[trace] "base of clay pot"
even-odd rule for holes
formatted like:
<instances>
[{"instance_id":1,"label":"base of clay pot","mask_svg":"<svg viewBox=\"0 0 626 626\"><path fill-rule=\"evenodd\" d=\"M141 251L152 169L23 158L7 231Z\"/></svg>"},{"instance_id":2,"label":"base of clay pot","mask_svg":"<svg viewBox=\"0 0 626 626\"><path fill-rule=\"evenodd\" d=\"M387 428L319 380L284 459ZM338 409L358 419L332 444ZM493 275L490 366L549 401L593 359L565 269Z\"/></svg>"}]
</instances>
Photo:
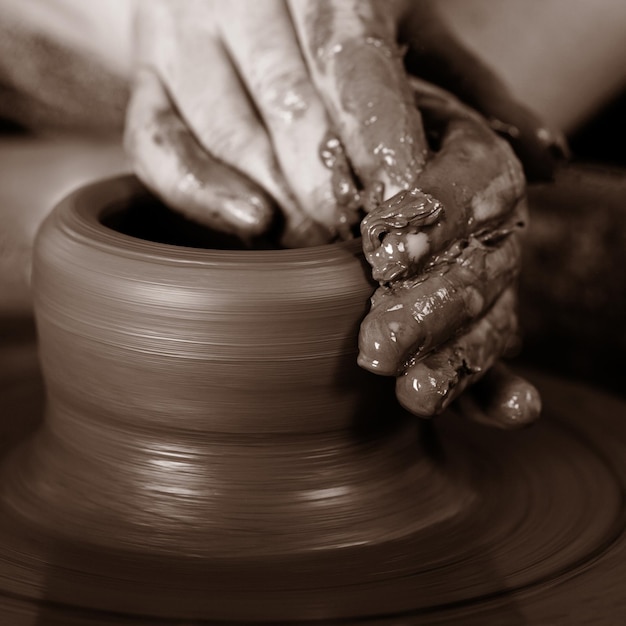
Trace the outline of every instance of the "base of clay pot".
<instances>
[{"instance_id":1,"label":"base of clay pot","mask_svg":"<svg viewBox=\"0 0 626 626\"><path fill-rule=\"evenodd\" d=\"M542 376L530 375L545 396L545 416L537 426L524 432L501 433L466 424L463 419L448 413L437 422L427 463L450 489L441 496L449 515L437 518L425 507L412 533L397 537L383 535L389 519L382 519L379 542L263 556L235 552L212 558L161 553L156 544L143 540L134 546L111 534L103 546L59 531L59 518L49 514L49 503L30 501L26 517L16 507L18 472L28 446L18 443L41 422L44 394L37 371L32 369L16 384L0 384L1 405L10 409L3 423L3 470L1 478L0 541L0 615L11 615L11 624L130 624L147 619L154 625L173 620L288 621L354 618L359 620L400 619L427 624L484 624L479 616L494 611L500 623L545 623L540 619L562 613L564 620L549 623L583 624L585 612L567 611L588 596L612 618L625 608L622 591L606 581L624 581L626 576L623 493L626 486L626 430L623 423L624 403ZM541 616L535 621L514 621L522 615ZM472 494L466 501L451 501L460 494ZM599 613L594 623L612 623Z\"/></svg>"},{"instance_id":2,"label":"base of clay pot","mask_svg":"<svg viewBox=\"0 0 626 626\"><path fill-rule=\"evenodd\" d=\"M349 433L314 433L295 439L246 435L180 440L167 445L154 443L147 432L137 439L114 432L102 433L100 440L111 437L120 466L120 477L111 476L117 467L84 459L101 453L106 447L74 447L70 436L62 440L45 425L5 463L4 501L22 518L41 525L41 510L46 512L43 531L62 540L77 540L103 550L129 550L161 556L232 560L234 554L254 560L290 557L323 551L377 546L410 537L422 529L457 517L474 504L475 494L464 478L470 469L451 458L444 472L429 454L422 436L423 425L401 414L397 426L373 438L359 439Z\"/></svg>"}]
</instances>

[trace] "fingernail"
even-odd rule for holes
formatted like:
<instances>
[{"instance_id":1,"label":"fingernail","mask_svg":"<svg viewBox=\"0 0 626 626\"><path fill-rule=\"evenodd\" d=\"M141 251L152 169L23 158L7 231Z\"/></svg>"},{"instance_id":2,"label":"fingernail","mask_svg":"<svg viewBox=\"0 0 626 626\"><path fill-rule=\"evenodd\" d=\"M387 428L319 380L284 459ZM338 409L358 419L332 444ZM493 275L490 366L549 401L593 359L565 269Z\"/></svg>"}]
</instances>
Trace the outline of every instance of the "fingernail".
<instances>
[{"instance_id":1,"label":"fingernail","mask_svg":"<svg viewBox=\"0 0 626 626\"><path fill-rule=\"evenodd\" d=\"M269 227L271 223L273 215L273 210L271 206L260 198L256 196L251 196L245 199L235 198L225 201L224 210L226 215L235 228L242 231L242 234L253 235L259 235L265 232Z\"/></svg>"},{"instance_id":2,"label":"fingernail","mask_svg":"<svg viewBox=\"0 0 626 626\"><path fill-rule=\"evenodd\" d=\"M357 359L358 365L364 369L380 375L389 376L396 375L403 356L391 337L389 328L380 317L375 314L370 313L361 324L359 336L359 353Z\"/></svg>"}]
</instances>

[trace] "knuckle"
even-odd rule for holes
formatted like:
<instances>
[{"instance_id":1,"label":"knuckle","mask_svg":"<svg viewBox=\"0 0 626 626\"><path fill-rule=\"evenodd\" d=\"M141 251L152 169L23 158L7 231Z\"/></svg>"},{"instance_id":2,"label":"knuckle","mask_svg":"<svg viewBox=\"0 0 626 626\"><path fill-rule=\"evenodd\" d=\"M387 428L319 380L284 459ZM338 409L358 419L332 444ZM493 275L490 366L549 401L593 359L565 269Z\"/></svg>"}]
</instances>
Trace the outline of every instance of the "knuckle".
<instances>
[{"instance_id":1,"label":"knuckle","mask_svg":"<svg viewBox=\"0 0 626 626\"><path fill-rule=\"evenodd\" d=\"M310 107L312 102L318 97L308 77L298 70L286 69L270 70L267 74L257 77L253 90L266 120L271 122L280 120L290 122L301 118Z\"/></svg>"},{"instance_id":2,"label":"knuckle","mask_svg":"<svg viewBox=\"0 0 626 626\"><path fill-rule=\"evenodd\" d=\"M241 128L227 127L215 127L207 138L206 143L210 149L222 158L226 155L232 158L236 158L241 155L258 149L259 140Z\"/></svg>"}]
</instances>

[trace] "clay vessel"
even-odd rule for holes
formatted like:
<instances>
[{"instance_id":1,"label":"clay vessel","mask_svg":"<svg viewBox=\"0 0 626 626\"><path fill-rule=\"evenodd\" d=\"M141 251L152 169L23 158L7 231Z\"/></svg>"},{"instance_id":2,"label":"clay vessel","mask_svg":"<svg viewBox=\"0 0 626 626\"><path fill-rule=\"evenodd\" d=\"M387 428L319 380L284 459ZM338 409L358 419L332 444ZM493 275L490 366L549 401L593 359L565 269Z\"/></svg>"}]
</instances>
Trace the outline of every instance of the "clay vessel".
<instances>
[{"instance_id":1,"label":"clay vessel","mask_svg":"<svg viewBox=\"0 0 626 626\"><path fill-rule=\"evenodd\" d=\"M469 611L482 623L495 615L498 623L519 623L519 615L567 615L573 596L618 607L622 589L605 583L624 580L624 403L542 376L541 390L552 390L545 417L532 429L514 433L482 428L450 413L437 419L436 431L397 408L391 381L359 370L356 364L356 335L372 288L357 242L299 251L229 249L233 244L170 213L129 176L87 186L61 202L37 237L34 280L40 356L48 397L44 421L32 439L23 440L41 421L40 378L0 384L4 419L0 480L0 613L12 624L141 622L282 623L332 621L467 623Z\"/></svg>"},{"instance_id":2,"label":"clay vessel","mask_svg":"<svg viewBox=\"0 0 626 626\"><path fill-rule=\"evenodd\" d=\"M122 177L85 186L61 202L43 225L36 243L33 278L40 357L47 390L45 425L20 458L9 501L17 512L54 532L87 542L122 549L210 556L278 554L381 542L402 536L455 513L465 500L423 453L418 422L398 408L393 395L393 380L375 376L356 366L357 336L373 287L357 241L297 250L243 250L167 211L133 177Z\"/></svg>"}]
</instances>

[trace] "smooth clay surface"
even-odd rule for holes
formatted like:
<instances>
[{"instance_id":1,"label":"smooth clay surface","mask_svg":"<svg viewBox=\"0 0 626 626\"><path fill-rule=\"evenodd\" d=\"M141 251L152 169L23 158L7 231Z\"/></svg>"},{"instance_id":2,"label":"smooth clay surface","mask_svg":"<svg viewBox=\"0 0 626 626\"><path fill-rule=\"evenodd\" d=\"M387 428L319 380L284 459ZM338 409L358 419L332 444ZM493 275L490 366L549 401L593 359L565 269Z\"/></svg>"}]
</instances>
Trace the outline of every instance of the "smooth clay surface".
<instances>
[{"instance_id":1,"label":"smooth clay surface","mask_svg":"<svg viewBox=\"0 0 626 626\"><path fill-rule=\"evenodd\" d=\"M544 420L533 429L515 433L493 432L449 414L423 426L396 406L388 381L356 366L356 335L373 287L357 242L300 250L230 250L212 233L191 229L148 196L131 176L87 186L66 199L48 219L37 241L34 278L42 383L36 362L26 357L21 372L0 371L0 401L3 405L0 488L0 613L16 625L145 623L158 624L173 620L281 621L351 619L433 624L505 623L584 624L584 611L571 611L571 589L593 609L597 624L606 624L625 608L619 581L626 580L623 495L626 483L624 403L539 377L546 407Z\"/></svg>"},{"instance_id":2,"label":"smooth clay surface","mask_svg":"<svg viewBox=\"0 0 626 626\"><path fill-rule=\"evenodd\" d=\"M372 289L357 242L298 250L228 250L214 234L193 228L150 199L130 176L86 187L62 202L39 232L34 263L35 305L41 361L48 394L46 423L22 462L13 506L31 519L44 507L51 529L96 544L194 556L269 555L376 543L412 533L418 528L454 514L468 499L422 455L418 425L396 407L388 381L362 371L356 364L356 334ZM175 245L165 242L213 245L212 249ZM131 235L139 228L144 239Z\"/></svg>"},{"instance_id":3,"label":"smooth clay surface","mask_svg":"<svg viewBox=\"0 0 626 626\"><path fill-rule=\"evenodd\" d=\"M459 466L476 495L472 505L448 520L425 527L409 536L374 547L358 546L256 558L233 552L229 558L192 558L179 555L154 555L149 545L137 544L132 551L85 544L80 536L62 538L50 530L49 514L43 505L30 520L14 510L15 489L22 487L16 474L26 451L18 444L42 420L43 391L32 344L24 346L22 366L0 380L0 400L8 412L0 422L2 464L0 514L0 618L13 626L146 624L157 626L206 623L305 621L337 623L339 617L354 617L364 624L482 625L487 624L581 626L618 624L625 616L626 548L623 495L626 482L626 435L623 428L624 402L579 386L532 374L546 401L545 418L532 429L511 435L467 424L453 415L442 416L438 422L437 455L442 473Z\"/></svg>"}]
</instances>

